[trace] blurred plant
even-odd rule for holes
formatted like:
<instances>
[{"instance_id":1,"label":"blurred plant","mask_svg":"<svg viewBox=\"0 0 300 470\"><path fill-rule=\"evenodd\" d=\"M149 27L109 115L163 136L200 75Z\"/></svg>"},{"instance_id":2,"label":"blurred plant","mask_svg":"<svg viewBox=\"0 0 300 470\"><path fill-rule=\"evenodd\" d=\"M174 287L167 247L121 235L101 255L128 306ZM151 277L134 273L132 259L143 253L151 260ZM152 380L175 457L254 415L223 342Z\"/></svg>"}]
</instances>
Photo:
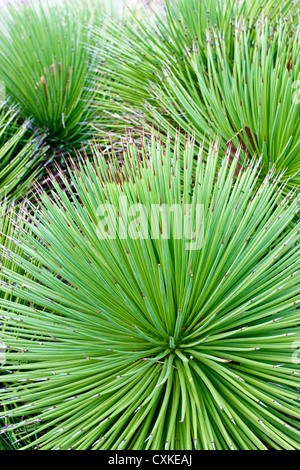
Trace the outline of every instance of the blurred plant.
<instances>
[{"instance_id":1,"label":"blurred plant","mask_svg":"<svg viewBox=\"0 0 300 470\"><path fill-rule=\"evenodd\" d=\"M28 2L17 7L7 6L1 15L0 42L0 79L4 81L7 92L13 102L20 104L22 114L27 118L32 118L35 126L46 130L48 134L48 141L56 152L69 151L74 147L79 147L86 142L90 135L90 124L92 113L89 104L93 96L90 84L90 76L93 66L85 45L90 42L90 27L86 26L97 18L97 24L102 24L104 17L100 21L100 14L109 13L117 16L118 10L111 0L59 2L49 0L45 2Z\"/></svg>"},{"instance_id":2,"label":"blurred plant","mask_svg":"<svg viewBox=\"0 0 300 470\"><path fill-rule=\"evenodd\" d=\"M252 160L240 168L238 152L232 159L229 150L218 169L218 144L211 145L207 155L201 145L196 165L194 141L187 139L183 150L179 137L175 144L168 141L166 148L157 140L150 147L143 138L137 145L129 139L121 162L113 152L105 157L97 147L93 146L93 162L78 155L78 162L70 162L69 177L61 174L61 181L52 177L53 187L51 195L40 190L37 206L30 204L27 220L13 237L23 256L3 245L3 256L26 272L26 278L7 265L2 266L2 291L7 295L14 294L19 300L0 300L4 342L9 346L2 380L7 388L0 392L0 401L9 409L0 414L0 418L10 420L0 431L3 436L27 428L19 443L22 448L61 449L300 449L299 420L299 365L292 363L293 345L299 338L299 234L296 228L289 228L299 202L293 190L285 197L285 187L273 170L259 186L259 162ZM174 237L177 226L172 218L169 238L142 238L140 231L141 212L130 217L137 234L126 237L99 237L100 206L110 203L117 214L121 213L120 196L127 197L128 204L140 203L148 210L153 205L191 204L193 215L197 204L204 205L204 236L202 249L186 251L184 239ZM106 215L109 228L113 210Z\"/></svg>"},{"instance_id":3,"label":"blurred plant","mask_svg":"<svg viewBox=\"0 0 300 470\"><path fill-rule=\"evenodd\" d=\"M212 136L217 134L222 137L223 145L231 146L233 155L240 143L246 156L251 158L254 154L263 155L264 164L261 176L265 176L275 163L278 169L286 169L285 177L290 179L288 187L300 184L300 129L299 125L300 109L300 100L295 99L300 87L295 88L296 81L300 76L300 61L299 48L300 30L299 23L295 28L291 22L279 20L275 27L268 20L256 23L256 37L253 42L246 27L236 32L233 63L229 63L226 53L226 42L216 30L207 43L206 58L205 63L198 53L191 54L191 60L197 79L197 83L190 79L183 86L173 73L166 79L167 85L156 89L156 94L162 106L183 130L194 129L196 141L201 141L205 135ZM163 120L156 114L156 119L166 132L169 128L169 122Z\"/></svg>"},{"instance_id":4,"label":"blurred plant","mask_svg":"<svg viewBox=\"0 0 300 470\"><path fill-rule=\"evenodd\" d=\"M166 17L158 13L153 21L147 18L147 22L137 19L129 24L110 23L108 28L93 28L93 35L97 44L91 46L91 52L95 59L95 64L101 64L105 56L105 68L111 81L103 84L111 98L110 105L103 98L103 94L98 92L104 88L100 85L95 96L95 108L101 110L105 109L114 119L114 123L108 127L100 118L98 123L94 120L94 129L101 133L113 130L118 136L122 135L124 128L133 128L138 135L142 125L150 127L156 125L160 130L169 126L174 138L179 122L185 119L184 110L179 109L189 100L189 94L196 95L199 102L202 98L196 71L191 58L196 54L204 65L200 72L206 75L207 71L208 52L217 60L218 56L212 45L207 52L213 30L218 31L222 38L223 48L223 61L227 60L228 67L232 69L232 60L236 47L236 36L241 28L246 29L249 42L249 48L256 35L256 23L262 17L269 17L271 24L276 24L277 16L288 17L296 24L299 13L298 2L280 2L276 0L238 2L234 0L176 0L171 2L166 2ZM179 102L174 89L175 84L179 86L185 99ZM201 110L205 109L205 103L202 99ZM162 88L163 98L158 94ZM191 127L196 119L190 122ZM185 123L185 130L189 123ZM95 80L97 88L97 76Z\"/></svg>"}]
</instances>

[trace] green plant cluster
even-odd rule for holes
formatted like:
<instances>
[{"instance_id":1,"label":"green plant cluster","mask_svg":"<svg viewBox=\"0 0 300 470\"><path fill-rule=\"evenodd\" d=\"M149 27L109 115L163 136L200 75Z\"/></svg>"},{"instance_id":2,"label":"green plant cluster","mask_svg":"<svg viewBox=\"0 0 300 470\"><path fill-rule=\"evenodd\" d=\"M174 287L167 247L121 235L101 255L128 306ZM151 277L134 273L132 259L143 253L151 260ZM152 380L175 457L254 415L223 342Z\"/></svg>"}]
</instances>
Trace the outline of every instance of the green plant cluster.
<instances>
[{"instance_id":1,"label":"green plant cluster","mask_svg":"<svg viewBox=\"0 0 300 470\"><path fill-rule=\"evenodd\" d=\"M33 163L36 159L36 149L33 142L43 144L41 151L45 160L61 159L61 155L86 146L91 136L90 128L93 114L91 104L95 91L91 86L91 77L96 71L93 59L88 51L88 46L92 44L91 33L93 24L102 25L104 21L109 22L111 17L117 17L120 13L110 0L93 0L58 2L51 0L44 3L30 2L21 3L17 8L10 4L3 7L0 18L0 76L1 102L0 145L4 146L4 130L11 125L13 115L10 111L11 106L15 109L15 113L19 118L14 125L16 135L11 145L24 134L25 127L31 127L31 133L27 133L23 140L24 156L19 155L19 148L12 148L11 152L0 156L1 182L0 197L8 186L7 197L17 200L29 191L23 175L32 164L31 177L36 177ZM97 76L101 84L106 79L103 67L97 65ZM11 182L12 178L22 180L22 188L15 191ZM9 159L14 159L14 174L8 166ZM5 181L6 175L2 174L2 165L10 175L8 182ZM41 167L39 174L46 174Z\"/></svg>"},{"instance_id":2,"label":"green plant cluster","mask_svg":"<svg viewBox=\"0 0 300 470\"><path fill-rule=\"evenodd\" d=\"M222 138L221 145L224 150L230 145L233 153L240 144L246 158L263 155L263 176L276 163L278 169L287 169L286 175L290 180L289 187L299 184L300 161L299 156L300 135L299 126L300 103L299 92L300 61L299 50L300 28L298 2L285 2L281 8L280 2L237 2L232 0L210 1L205 2L178 0L167 4L166 19L157 18L151 27L139 23L123 27L123 35L119 35L119 25L112 26L105 32L101 32L104 52L107 58L106 66L111 80L110 91L113 101L111 112L116 118L114 126L120 135L129 125L139 133L141 127L150 128L154 126L161 134L175 136L178 126L182 131L194 133L198 145L205 139L207 145L217 135ZM95 29L94 34L101 43L100 30ZM101 102L101 96L96 95L97 107ZM98 127L100 131L104 125L100 122ZM109 44L105 49L104 40ZM94 54L97 62L97 49Z\"/></svg>"},{"instance_id":3,"label":"green plant cluster","mask_svg":"<svg viewBox=\"0 0 300 470\"><path fill-rule=\"evenodd\" d=\"M297 1L259 0L164 0L164 9L128 11L115 2L96 0L57 2L50 0L44 3L26 3L19 6L6 5L0 17L0 80L5 87L6 97L0 105L0 450L114 450L300 450L300 313L300 232L299 227L300 139L299 122L300 102L299 5ZM168 228L162 216L163 207L171 208ZM194 235L186 238L186 220ZM153 215L153 207L159 208L156 219ZM125 204L129 221L124 219Z\"/></svg>"}]
</instances>

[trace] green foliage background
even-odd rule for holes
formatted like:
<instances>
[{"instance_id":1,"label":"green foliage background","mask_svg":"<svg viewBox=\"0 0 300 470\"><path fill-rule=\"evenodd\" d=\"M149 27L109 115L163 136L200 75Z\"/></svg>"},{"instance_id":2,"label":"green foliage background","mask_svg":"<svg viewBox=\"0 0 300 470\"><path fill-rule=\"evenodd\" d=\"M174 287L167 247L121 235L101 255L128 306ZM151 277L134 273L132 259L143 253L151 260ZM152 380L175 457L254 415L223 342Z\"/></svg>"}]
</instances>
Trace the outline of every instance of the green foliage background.
<instances>
[{"instance_id":1,"label":"green foliage background","mask_svg":"<svg viewBox=\"0 0 300 470\"><path fill-rule=\"evenodd\" d=\"M0 338L7 347L5 364L0 370L0 449L206 449L300 449L299 418L300 367L297 359L300 337L299 304L300 300L299 221L300 144L299 123L300 100L299 1L295 1L165 0L164 9L128 11L115 2L97 0L49 2L5 6L0 13L0 86L5 85L5 102L0 91L0 196L1 203ZM187 251L184 239L177 239L178 221L172 219L169 238L140 237L141 212L131 220L135 237L99 238L99 206L111 203L106 219L109 233L114 232L113 216L121 214L120 196L126 196L129 204L142 204L150 212L151 204L190 204L191 225L196 225L197 204L203 206L204 239L200 250ZM148 211L143 219L151 227Z\"/></svg>"}]
</instances>

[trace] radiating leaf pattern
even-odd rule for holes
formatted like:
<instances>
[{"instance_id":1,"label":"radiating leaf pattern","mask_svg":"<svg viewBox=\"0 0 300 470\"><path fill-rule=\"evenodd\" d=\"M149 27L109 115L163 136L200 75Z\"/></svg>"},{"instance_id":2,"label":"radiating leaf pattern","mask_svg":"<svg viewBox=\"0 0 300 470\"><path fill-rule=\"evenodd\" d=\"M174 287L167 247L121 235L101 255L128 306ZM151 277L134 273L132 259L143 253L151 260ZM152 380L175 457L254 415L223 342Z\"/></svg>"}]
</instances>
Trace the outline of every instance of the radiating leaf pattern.
<instances>
[{"instance_id":1,"label":"radiating leaf pattern","mask_svg":"<svg viewBox=\"0 0 300 470\"><path fill-rule=\"evenodd\" d=\"M128 137L121 163L114 151L107 155L94 146L92 163L83 156L70 164L69 177L61 176L61 181L52 178L53 190L49 196L40 190L38 206L29 206L30 222L17 223L17 242L24 255L2 247L4 255L27 272L26 278L8 266L3 266L1 288L4 293L13 293L21 302L0 300L4 339L9 348L1 379L6 385L0 399L8 410L0 414L8 422L0 433L17 435L22 448L57 449L266 449L299 449L299 364L293 362L294 347L299 339L299 232L289 224L298 210L298 198L294 189L287 194L281 176L273 169L259 185L260 162L253 159L237 171L238 153L232 162L229 151L221 158L218 142L212 143L207 153L202 146L197 157L193 140L187 139L184 145L179 136L176 143L168 141L166 146L154 138L150 146L145 139L135 143ZM126 196L129 204L140 203L149 209L152 204L202 204L204 209L204 237L202 249L185 250L185 240L174 238L175 225L171 222L170 238L98 238L99 206L108 202L119 211L119 196Z\"/></svg>"}]
</instances>

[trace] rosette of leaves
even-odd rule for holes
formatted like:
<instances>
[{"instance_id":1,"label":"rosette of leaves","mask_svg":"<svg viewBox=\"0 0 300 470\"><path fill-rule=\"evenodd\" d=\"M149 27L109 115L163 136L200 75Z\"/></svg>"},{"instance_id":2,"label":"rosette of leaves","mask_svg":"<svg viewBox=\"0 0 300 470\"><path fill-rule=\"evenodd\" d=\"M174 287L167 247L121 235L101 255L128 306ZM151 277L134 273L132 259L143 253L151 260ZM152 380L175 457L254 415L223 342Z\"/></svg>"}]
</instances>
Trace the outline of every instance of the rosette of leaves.
<instances>
[{"instance_id":1,"label":"rosette of leaves","mask_svg":"<svg viewBox=\"0 0 300 470\"><path fill-rule=\"evenodd\" d=\"M228 60L226 53L226 42L218 31L214 32L207 44L206 64L199 53L190 55L197 78L196 83L191 80L182 85L173 73L167 77L167 84L156 91L162 105L184 130L194 129L197 142L201 141L205 135L220 134L224 146L231 146L233 155L238 145L242 146L244 156L251 158L254 154L263 155L262 175L265 176L275 163L278 169L286 169L285 178L289 178L289 188L300 183L300 165L299 161L300 143L300 130L299 126L300 110L300 62L299 47L300 29L299 24L294 27L291 21L280 19L275 27L269 20L262 20L256 24L256 37L253 42L246 27L236 32L234 52L232 62ZM161 127L167 130L170 123L160 120Z\"/></svg>"},{"instance_id":2,"label":"rosette of leaves","mask_svg":"<svg viewBox=\"0 0 300 470\"><path fill-rule=\"evenodd\" d=\"M26 277L7 266L2 266L2 292L16 296L20 300L0 299L3 341L9 346L1 376L6 388L0 392L0 402L6 406L0 417L10 421L0 431L2 435L19 434L18 445L23 449L289 449L300 449L299 367L296 348L299 343L299 232L290 223L299 207L296 191L285 192L284 184L274 170L258 185L259 161L251 160L240 169L237 154L234 159L227 153L218 167L218 143L211 145L206 155L202 145L194 167L195 147L193 141L168 143L166 147L158 140L149 145L142 139L137 145L129 139L121 159L112 151L109 157L93 146L93 161L80 157L70 165L68 178L61 173L62 182L52 177L53 188L51 194L40 191L37 206L30 205L26 225L12 237L22 250L23 256L3 246L1 257L10 259L27 273ZM170 221L160 213L162 207L170 207ZM152 220L153 205L159 210ZM193 249L185 243L197 241ZM185 232L187 220L191 231Z\"/></svg>"},{"instance_id":3,"label":"rosette of leaves","mask_svg":"<svg viewBox=\"0 0 300 470\"><path fill-rule=\"evenodd\" d=\"M168 126L174 138L179 124L183 119L185 127L193 128L198 117L185 116L186 110L194 94L201 103L201 112L206 113L206 103L202 96L202 92L192 58L196 55L202 63L201 73L206 76L211 58L209 53L216 62L220 57L212 46L207 52L207 45L214 30L223 38L222 61L226 61L232 75L232 60L236 46L236 35L242 27L247 31L249 42L249 53L252 53L251 41L256 39L256 23L262 17L267 17L274 26L280 13L283 18L289 18L292 24L297 24L298 2L261 1L207 0L199 2L198 0L177 0L173 2L165 1L165 17L158 12L153 21L147 17L147 23L141 19L136 19L128 24L110 23L107 28L94 27L92 33L95 43L90 48L96 64L100 67L105 57L105 67L109 80L103 84L112 100L109 104L96 75L94 86L98 88L94 99L96 111L104 109L115 119L108 129L120 135L125 127L134 129L138 135L142 126L150 128L154 125L163 132ZM93 126L100 134L107 131L106 122L94 119ZM207 124L200 116L196 126L204 134ZM174 88L178 84L182 96L178 97Z\"/></svg>"},{"instance_id":4,"label":"rosette of leaves","mask_svg":"<svg viewBox=\"0 0 300 470\"><path fill-rule=\"evenodd\" d=\"M41 171L41 164L48 147L44 144L45 138L45 134L38 134L31 129L31 125L29 121L25 121L20 118L16 109L7 107L5 103L0 103L0 200L4 200L5 198L18 200L28 192L28 187L32 181Z\"/></svg>"},{"instance_id":5,"label":"rosette of leaves","mask_svg":"<svg viewBox=\"0 0 300 470\"><path fill-rule=\"evenodd\" d=\"M109 1L59 2L50 0L45 2L31 2L20 5L16 8L8 5L1 16L0 41L0 78L5 84L7 93L12 102L19 104L23 115L27 118L32 118L35 126L47 130L49 142L55 152L69 151L86 143L89 136L92 114L90 104L93 94L90 85L90 76L93 64L85 46L90 42L90 26L97 15L106 13L117 14ZM103 16L97 23L105 21Z\"/></svg>"}]
</instances>

